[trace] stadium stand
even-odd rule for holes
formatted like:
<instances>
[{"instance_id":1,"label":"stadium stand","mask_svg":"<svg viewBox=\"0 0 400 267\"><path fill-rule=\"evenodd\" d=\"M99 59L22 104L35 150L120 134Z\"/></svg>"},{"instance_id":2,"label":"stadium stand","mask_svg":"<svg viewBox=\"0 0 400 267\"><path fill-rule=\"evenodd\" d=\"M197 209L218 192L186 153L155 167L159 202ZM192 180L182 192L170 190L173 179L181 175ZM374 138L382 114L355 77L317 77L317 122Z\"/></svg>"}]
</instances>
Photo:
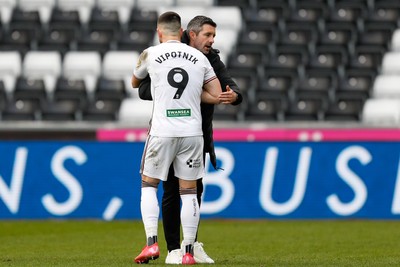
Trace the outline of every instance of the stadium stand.
<instances>
[{"instance_id":1,"label":"stadium stand","mask_svg":"<svg viewBox=\"0 0 400 267\"><path fill-rule=\"evenodd\" d=\"M130 88L130 75L139 54L145 48L158 42L154 32L158 14L167 10L174 10L182 16L184 28L193 16L203 14L212 17L218 24L214 47L220 50L220 56L244 93L244 103L238 107L218 106L215 110L215 120L234 122L347 121L368 123L375 120L372 114L390 99L400 98L396 85L400 75L400 5L398 1L378 0L243 0L237 1L215 0L198 1L182 0L0 0L0 106L1 120L37 120L114 121L139 119L140 113L133 116L130 112L142 112L148 117L151 106L138 99L136 91ZM390 101L393 112L388 121L397 122L396 100Z\"/></svg>"}]
</instances>

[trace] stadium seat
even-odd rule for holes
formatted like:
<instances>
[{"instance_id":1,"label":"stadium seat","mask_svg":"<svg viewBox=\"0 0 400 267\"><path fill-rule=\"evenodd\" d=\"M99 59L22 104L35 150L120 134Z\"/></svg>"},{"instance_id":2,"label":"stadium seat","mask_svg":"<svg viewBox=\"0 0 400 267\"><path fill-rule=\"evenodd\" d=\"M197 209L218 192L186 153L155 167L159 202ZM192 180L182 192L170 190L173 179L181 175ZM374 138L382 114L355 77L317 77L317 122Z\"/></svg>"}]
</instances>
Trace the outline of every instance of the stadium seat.
<instances>
[{"instance_id":1,"label":"stadium seat","mask_svg":"<svg viewBox=\"0 0 400 267\"><path fill-rule=\"evenodd\" d=\"M234 69L241 70L245 72L257 72L258 67L262 67L264 63L264 57L265 57L264 53L260 52L252 51L252 49L246 49L242 48L236 50L232 52L228 59L227 65L229 69Z\"/></svg>"},{"instance_id":2,"label":"stadium seat","mask_svg":"<svg viewBox=\"0 0 400 267\"><path fill-rule=\"evenodd\" d=\"M232 29L223 29L217 28L217 31L216 36L214 40L215 42L213 46L221 51L221 53L225 53L228 57L236 45L236 44L238 36L238 32L236 30Z\"/></svg>"},{"instance_id":3,"label":"stadium seat","mask_svg":"<svg viewBox=\"0 0 400 267\"><path fill-rule=\"evenodd\" d=\"M394 28L389 27L384 23L370 22L372 23L366 23L364 26L362 31L359 31L358 42L359 45L370 45L379 46L386 50L390 49L390 43L394 29Z\"/></svg>"},{"instance_id":4,"label":"stadium seat","mask_svg":"<svg viewBox=\"0 0 400 267\"><path fill-rule=\"evenodd\" d=\"M88 23L90 17L91 11L94 7L96 2L96 0L57 0L57 5L56 7L62 10L69 11L78 11L80 20L80 22L84 24Z\"/></svg>"},{"instance_id":5,"label":"stadium seat","mask_svg":"<svg viewBox=\"0 0 400 267\"><path fill-rule=\"evenodd\" d=\"M382 61L382 74L400 74L400 52L396 51L391 51L384 54Z\"/></svg>"},{"instance_id":6,"label":"stadium seat","mask_svg":"<svg viewBox=\"0 0 400 267\"><path fill-rule=\"evenodd\" d=\"M9 102L8 104L2 112L1 120L5 121L28 121L39 120L40 118L40 107L37 101L26 99L19 99Z\"/></svg>"},{"instance_id":7,"label":"stadium seat","mask_svg":"<svg viewBox=\"0 0 400 267\"><path fill-rule=\"evenodd\" d=\"M139 53L134 51L129 52L125 51L108 51L104 56L101 67L101 76L110 79L124 79L127 77L131 78L133 71L139 57Z\"/></svg>"},{"instance_id":8,"label":"stadium seat","mask_svg":"<svg viewBox=\"0 0 400 267\"><path fill-rule=\"evenodd\" d=\"M125 51L129 51L141 53L142 51L152 45L153 45L154 39L155 33L154 35L154 30L136 29L135 30L136 26L135 25L132 29L129 25L128 31L121 33L119 38L117 40L116 49L118 50Z\"/></svg>"},{"instance_id":9,"label":"stadium seat","mask_svg":"<svg viewBox=\"0 0 400 267\"><path fill-rule=\"evenodd\" d=\"M265 122L270 121L279 121L283 120L283 115L286 108L286 101L281 99L272 98L267 95L269 94L260 94L254 102L250 102L245 115L245 121L261 121Z\"/></svg>"},{"instance_id":10,"label":"stadium seat","mask_svg":"<svg viewBox=\"0 0 400 267\"><path fill-rule=\"evenodd\" d=\"M48 97L48 93L47 93L43 79L38 78L34 78L18 77L13 94L13 99L16 100L26 100L35 101L39 105L47 101Z\"/></svg>"},{"instance_id":11,"label":"stadium seat","mask_svg":"<svg viewBox=\"0 0 400 267\"><path fill-rule=\"evenodd\" d=\"M49 28L52 29L52 28L59 29L68 29L76 31L78 33L81 29L82 25L79 12L75 9L76 10L72 9L65 10L57 6L52 11L49 23Z\"/></svg>"},{"instance_id":12,"label":"stadium seat","mask_svg":"<svg viewBox=\"0 0 400 267\"><path fill-rule=\"evenodd\" d=\"M96 4L99 9L102 10L106 10L117 11L120 22L122 25L126 24L129 20L129 16L132 10L136 4L136 0L97 0Z\"/></svg>"},{"instance_id":13,"label":"stadium seat","mask_svg":"<svg viewBox=\"0 0 400 267\"><path fill-rule=\"evenodd\" d=\"M366 124L383 125L389 125L391 126L400 125L400 100L398 99L375 98L371 98L366 101L363 108L362 113L362 123Z\"/></svg>"},{"instance_id":14,"label":"stadium seat","mask_svg":"<svg viewBox=\"0 0 400 267\"><path fill-rule=\"evenodd\" d=\"M277 46L271 51L267 65L272 68L281 68L286 69L295 70L307 64L309 60L307 50L300 46L280 45Z\"/></svg>"},{"instance_id":15,"label":"stadium seat","mask_svg":"<svg viewBox=\"0 0 400 267\"><path fill-rule=\"evenodd\" d=\"M178 6L202 6L210 8L210 7L214 8L214 0L175 0L175 5Z\"/></svg>"},{"instance_id":16,"label":"stadium seat","mask_svg":"<svg viewBox=\"0 0 400 267\"><path fill-rule=\"evenodd\" d=\"M255 3L251 0L235 0L234 5L240 7L242 11L243 12L249 9L255 9ZM214 2L214 6L232 6L232 0L215 0Z\"/></svg>"},{"instance_id":17,"label":"stadium seat","mask_svg":"<svg viewBox=\"0 0 400 267\"><path fill-rule=\"evenodd\" d=\"M247 9L251 11L256 11L251 13L246 12L246 21L252 24L256 23L255 24L262 27L260 23L272 24L276 24L280 21L284 21L289 18L290 10L287 1L270 1L266 0L262 1L258 0L254 9Z\"/></svg>"},{"instance_id":18,"label":"stadium seat","mask_svg":"<svg viewBox=\"0 0 400 267\"><path fill-rule=\"evenodd\" d=\"M357 30L354 25L345 23L327 22L324 26L322 31L319 32L318 44L325 45L341 46L346 49L351 49L354 45L357 39Z\"/></svg>"},{"instance_id":19,"label":"stadium seat","mask_svg":"<svg viewBox=\"0 0 400 267\"><path fill-rule=\"evenodd\" d=\"M118 34L121 28L121 24L118 11L117 10L101 9L97 7L96 7L92 9L90 17L88 23L88 28L91 30L108 30L113 32L116 34Z\"/></svg>"},{"instance_id":20,"label":"stadium seat","mask_svg":"<svg viewBox=\"0 0 400 267\"><path fill-rule=\"evenodd\" d=\"M38 10L23 10L18 8L14 8L12 14L11 19L6 29L3 34L3 39L0 43L0 50L6 51L17 50L23 55L31 49L32 49L36 41L41 38L42 30L42 25L39 14Z\"/></svg>"},{"instance_id":21,"label":"stadium seat","mask_svg":"<svg viewBox=\"0 0 400 267\"><path fill-rule=\"evenodd\" d=\"M158 14L157 9L150 10L142 8L135 8L133 9L132 9L129 17L128 26L128 30L140 30L151 31L154 36L156 27L158 16Z\"/></svg>"},{"instance_id":22,"label":"stadium seat","mask_svg":"<svg viewBox=\"0 0 400 267\"><path fill-rule=\"evenodd\" d=\"M392 22L396 23L399 21L400 17L400 3L397 1L386 1L382 2L378 1L374 1L374 5L369 14L368 17L369 20L377 22Z\"/></svg>"},{"instance_id":23,"label":"stadium seat","mask_svg":"<svg viewBox=\"0 0 400 267\"><path fill-rule=\"evenodd\" d=\"M136 0L136 8L140 9L149 10L157 10L160 6L169 7L174 6L174 0Z\"/></svg>"},{"instance_id":24,"label":"stadium seat","mask_svg":"<svg viewBox=\"0 0 400 267\"><path fill-rule=\"evenodd\" d=\"M22 65L22 74L24 77L42 79L45 84L46 91L50 93L54 91L55 86L57 78L61 75L62 71L62 63L61 54L56 51L29 51L24 58Z\"/></svg>"},{"instance_id":25,"label":"stadium seat","mask_svg":"<svg viewBox=\"0 0 400 267\"><path fill-rule=\"evenodd\" d=\"M320 100L316 99L300 98L295 98L288 103L288 108L285 112L285 121L316 121L323 120L323 104Z\"/></svg>"},{"instance_id":26,"label":"stadium seat","mask_svg":"<svg viewBox=\"0 0 400 267\"><path fill-rule=\"evenodd\" d=\"M41 107L41 119L45 121L75 121L78 115L76 114L80 112L79 103L73 100L69 100L63 99L64 100L49 101L45 102Z\"/></svg>"},{"instance_id":27,"label":"stadium seat","mask_svg":"<svg viewBox=\"0 0 400 267\"><path fill-rule=\"evenodd\" d=\"M136 66L137 61L139 57L139 53L134 51L110 51L106 53L102 62L102 72L101 76L106 79L111 80L123 80L125 84L126 95L137 96L137 90L132 92L131 87L131 79L134 67Z\"/></svg>"},{"instance_id":28,"label":"stadium seat","mask_svg":"<svg viewBox=\"0 0 400 267\"><path fill-rule=\"evenodd\" d=\"M317 41L318 33L315 23L310 24L302 22L304 23L289 23L284 26L281 31L280 35L279 44L289 45L296 46L304 46L306 49L310 44L314 44Z\"/></svg>"},{"instance_id":29,"label":"stadium seat","mask_svg":"<svg viewBox=\"0 0 400 267\"><path fill-rule=\"evenodd\" d=\"M310 69L303 75L299 77L298 85L295 89L295 96L302 99L318 99L326 106L329 100L333 95L337 80L336 72L332 71L326 71L318 69Z\"/></svg>"},{"instance_id":30,"label":"stadium seat","mask_svg":"<svg viewBox=\"0 0 400 267\"><path fill-rule=\"evenodd\" d=\"M360 120L363 103L362 101L355 99L338 98L329 103L328 109L326 111L324 115L324 121L351 121L356 122Z\"/></svg>"},{"instance_id":31,"label":"stadium seat","mask_svg":"<svg viewBox=\"0 0 400 267\"><path fill-rule=\"evenodd\" d=\"M116 33L111 29L96 29L88 28L87 31L82 32L81 37L76 40L76 47L78 51L89 51L93 52L94 51L100 53L100 55L104 55L107 51L111 50L113 42L115 39Z\"/></svg>"},{"instance_id":32,"label":"stadium seat","mask_svg":"<svg viewBox=\"0 0 400 267\"><path fill-rule=\"evenodd\" d=\"M42 36L37 42L37 50L42 51L57 51L64 57L65 53L72 49L72 45L78 38L78 28L67 26L67 27L60 24L51 24L47 30L43 32Z\"/></svg>"},{"instance_id":33,"label":"stadium seat","mask_svg":"<svg viewBox=\"0 0 400 267\"><path fill-rule=\"evenodd\" d=\"M97 83L96 89L95 92L95 97L93 97L97 100L112 100L120 103L127 95L127 91L125 87L125 80L123 79L108 79L104 77L100 77Z\"/></svg>"},{"instance_id":34,"label":"stadium seat","mask_svg":"<svg viewBox=\"0 0 400 267\"><path fill-rule=\"evenodd\" d=\"M82 120L87 121L116 121L118 118L118 114L121 102L120 101L101 99L97 99L97 100L90 102L87 106L82 112Z\"/></svg>"},{"instance_id":35,"label":"stadium seat","mask_svg":"<svg viewBox=\"0 0 400 267\"><path fill-rule=\"evenodd\" d=\"M6 91L4 83L1 79L0 81L0 112L3 111L9 99L8 94L7 96L7 91Z\"/></svg>"},{"instance_id":36,"label":"stadium seat","mask_svg":"<svg viewBox=\"0 0 400 267\"><path fill-rule=\"evenodd\" d=\"M53 94L53 99L57 101L64 100L71 100L77 103L80 108L85 108L89 100L89 95L86 88L85 81L82 79L70 79L63 77L59 77Z\"/></svg>"},{"instance_id":37,"label":"stadium seat","mask_svg":"<svg viewBox=\"0 0 400 267\"><path fill-rule=\"evenodd\" d=\"M22 59L20 54L16 51L7 51L9 52L0 51L0 80L2 80L4 84L5 89L8 94L12 93L15 87L16 79L21 75L22 71Z\"/></svg>"},{"instance_id":38,"label":"stadium seat","mask_svg":"<svg viewBox=\"0 0 400 267\"><path fill-rule=\"evenodd\" d=\"M391 49L394 52L400 52L400 29L396 29L393 33L392 36L390 43Z\"/></svg>"},{"instance_id":39,"label":"stadium seat","mask_svg":"<svg viewBox=\"0 0 400 267\"><path fill-rule=\"evenodd\" d=\"M156 10L159 15L165 12L169 11L173 11L179 14L181 18L181 24L183 29L186 29L187 27L188 22L194 17L198 15L208 15L206 7L202 6L177 6L171 7L163 5L160 5ZM220 29L219 24L216 29ZM214 17L209 16L213 19L214 21ZM236 22L233 24L236 25ZM221 16L221 14L218 15Z\"/></svg>"},{"instance_id":40,"label":"stadium seat","mask_svg":"<svg viewBox=\"0 0 400 267\"><path fill-rule=\"evenodd\" d=\"M343 74L339 76L336 92L335 91L336 97L349 99L353 99L364 102L367 98L371 96L372 86L373 82L375 78L375 74L370 71L362 69L347 69Z\"/></svg>"},{"instance_id":41,"label":"stadium seat","mask_svg":"<svg viewBox=\"0 0 400 267\"><path fill-rule=\"evenodd\" d=\"M38 11L40 18L42 24L46 24L49 22L52 10L55 6L56 4L56 0L18 0L18 4L17 7L24 10L29 10Z\"/></svg>"},{"instance_id":42,"label":"stadium seat","mask_svg":"<svg viewBox=\"0 0 400 267\"><path fill-rule=\"evenodd\" d=\"M247 28L242 30L238 35L238 38L236 48L240 49L243 47L250 49L254 51L263 52L267 52L270 44L277 42L278 36L278 31L273 27L268 28L266 27L262 29L254 29L249 27L245 27Z\"/></svg>"},{"instance_id":43,"label":"stadium seat","mask_svg":"<svg viewBox=\"0 0 400 267\"><path fill-rule=\"evenodd\" d=\"M380 67L382 64L383 57L385 53L385 49L379 46L371 45L364 45L362 46L360 45L355 47L355 50L350 59L349 66L353 68L359 68L373 70L376 72L380 72Z\"/></svg>"},{"instance_id":44,"label":"stadium seat","mask_svg":"<svg viewBox=\"0 0 400 267\"><path fill-rule=\"evenodd\" d=\"M397 75L378 75L375 80L373 85L372 94L374 98L379 98L400 99L400 92L399 88L400 80L400 75L396 74Z\"/></svg>"},{"instance_id":45,"label":"stadium seat","mask_svg":"<svg viewBox=\"0 0 400 267\"><path fill-rule=\"evenodd\" d=\"M136 5L137 0L97 0L96 3L97 7L98 7L101 9L117 10L122 7L123 8L131 9L132 8Z\"/></svg>"},{"instance_id":46,"label":"stadium seat","mask_svg":"<svg viewBox=\"0 0 400 267\"><path fill-rule=\"evenodd\" d=\"M314 1L297 1L294 7L292 9L291 7L291 12L289 15L288 21L302 23L313 23L317 24L327 16L328 8L328 7L324 2Z\"/></svg>"},{"instance_id":47,"label":"stadium seat","mask_svg":"<svg viewBox=\"0 0 400 267\"><path fill-rule=\"evenodd\" d=\"M234 69L230 69L229 71L232 78L235 82L243 94L244 93L253 92L256 90L258 83L258 77L257 73L251 72L244 72L241 70Z\"/></svg>"},{"instance_id":48,"label":"stadium seat","mask_svg":"<svg viewBox=\"0 0 400 267\"><path fill-rule=\"evenodd\" d=\"M308 67L311 68L317 68L335 70L339 68L337 67L343 66L347 64L348 56L347 51L341 47L325 45L323 46L321 45L316 47L315 52L310 55L310 59Z\"/></svg>"},{"instance_id":49,"label":"stadium seat","mask_svg":"<svg viewBox=\"0 0 400 267\"><path fill-rule=\"evenodd\" d=\"M8 24L11 19L13 9L18 5L17 0L0 0L0 20L2 23L3 24L8 25Z\"/></svg>"},{"instance_id":50,"label":"stadium seat","mask_svg":"<svg viewBox=\"0 0 400 267\"><path fill-rule=\"evenodd\" d=\"M0 43L0 51L18 51L23 57L31 48L31 43L33 39L29 30L20 29L16 29L14 30L8 31L3 34L3 39Z\"/></svg>"},{"instance_id":51,"label":"stadium seat","mask_svg":"<svg viewBox=\"0 0 400 267\"><path fill-rule=\"evenodd\" d=\"M219 121L238 121L241 114L241 106L239 105L235 105L237 106L221 104L215 106L214 109L213 119Z\"/></svg>"},{"instance_id":52,"label":"stadium seat","mask_svg":"<svg viewBox=\"0 0 400 267\"><path fill-rule=\"evenodd\" d=\"M264 71L264 75L261 75L259 79L258 86L256 94L256 99L260 94L267 95L271 98L278 99L281 101L285 101L289 96L289 92L293 90L295 85L297 82L298 76L295 71L291 71L287 69L273 69L267 67Z\"/></svg>"},{"instance_id":53,"label":"stadium seat","mask_svg":"<svg viewBox=\"0 0 400 267\"><path fill-rule=\"evenodd\" d=\"M152 101L147 101L139 99L127 98L122 101L118 116L119 121L127 123L131 125L147 126L151 118L153 105Z\"/></svg>"},{"instance_id":54,"label":"stadium seat","mask_svg":"<svg viewBox=\"0 0 400 267\"><path fill-rule=\"evenodd\" d=\"M97 79L101 73L101 56L99 52L87 51L88 52L80 51L70 51L65 54L63 62L63 67L62 74L65 78L74 79L82 79L85 81L85 85L87 89L89 94L94 92L95 87Z\"/></svg>"},{"instance_id":55,"label":"stadium seat","mask_svg":"<svg viewBox=\"0 0 400 267\"><path fill-rule=\"evenodd\" d=\"M357 24L361 22L364 17L365 17L367 12L367 8L364 3L360 2L352 1L336 1L333 6L329 16L328 21L343 22L348 22L352 23L356 26L358 26Z\"/></svg>"},{"instance_id":56,"label":"stadium seat","mask_svg":"<svg viewBox=\"0 0 400 267\"><path fill-rule=\"evenodd\" d=\"M212 8L206 8L204 13L203 14L211 18L216 22L217 26L217 35L220 30L224 29L228 29L235 30L237 34L242 28L243 24L242 14L240 9L236 6L229 6L223 7L219 6L215 6Z\"/></svg>"},{"instance_id":57,"label":"stadium seat","mask_svg":"<svg viewBox=\"0 0 400 267\"><path fill-rule=\"evenodd\" d=\"M42 26L42 22L39 11L38 9L25 9L20 6L16 6L13 10L10 23L9 22L9 27L18 27L16 26L23 27L39 28Z\"/></svg>"}]
</instances>

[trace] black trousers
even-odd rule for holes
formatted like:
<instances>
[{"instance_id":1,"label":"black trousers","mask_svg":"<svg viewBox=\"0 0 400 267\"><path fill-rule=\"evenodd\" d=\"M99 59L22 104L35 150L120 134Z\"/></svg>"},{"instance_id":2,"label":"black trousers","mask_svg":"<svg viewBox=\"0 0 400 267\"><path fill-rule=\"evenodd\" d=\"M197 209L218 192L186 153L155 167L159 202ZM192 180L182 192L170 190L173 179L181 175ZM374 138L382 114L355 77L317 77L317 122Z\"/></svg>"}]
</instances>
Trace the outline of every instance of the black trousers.
<instances>
[{"instance_id":1,"label":"black trousers","mask_svg":"<svg viewBox=\"0 0 400 267\"><path fill-rule=\"evenodd\" d=\"M181 203L179 191L179 179L175 177L173 168L171 165L169 172L167 181L163 182L163 187L164 191L162 199L162 209L163 227L168 251L179 249L181 241L180 238L180 228L181 224L180 217ZM203 192L203 186L202 179L197 179L197 198L200 206L201 201L201 197Z\"/></svg>"}]
</instances>

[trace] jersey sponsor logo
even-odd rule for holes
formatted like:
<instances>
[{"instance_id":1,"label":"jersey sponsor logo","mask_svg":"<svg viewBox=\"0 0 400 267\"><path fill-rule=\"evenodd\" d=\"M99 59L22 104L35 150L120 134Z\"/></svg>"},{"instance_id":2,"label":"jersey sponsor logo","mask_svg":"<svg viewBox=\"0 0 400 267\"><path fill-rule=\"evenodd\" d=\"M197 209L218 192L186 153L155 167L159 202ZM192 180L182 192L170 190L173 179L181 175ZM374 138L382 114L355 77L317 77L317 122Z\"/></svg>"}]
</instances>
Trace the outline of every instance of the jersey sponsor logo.
<instances>
[{"instance_id":1,"label":"jersey sponsor logo","mask_svg":"<svg viewBox=\"0 0 400 267\"><path fill-rule=\"evenodd\" d=\"M167 111L166 109L167 115L167 117L190 117L191 115L191 109L168 109Z\"/></svg>"}]
</instances>

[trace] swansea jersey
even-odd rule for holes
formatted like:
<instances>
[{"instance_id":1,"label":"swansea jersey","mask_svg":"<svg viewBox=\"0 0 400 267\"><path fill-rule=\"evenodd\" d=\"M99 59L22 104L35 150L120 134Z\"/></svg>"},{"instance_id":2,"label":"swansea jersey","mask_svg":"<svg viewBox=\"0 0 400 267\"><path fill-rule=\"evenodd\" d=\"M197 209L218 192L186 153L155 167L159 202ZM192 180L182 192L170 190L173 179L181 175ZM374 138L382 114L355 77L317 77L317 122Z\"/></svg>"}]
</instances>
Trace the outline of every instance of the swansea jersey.
<instances>
[{"instance_id":1,"label":"swansea jersey","mask_svg":"<svg viewBox=\"0 0 400 267\"><path fill-rule=\"evenodd\" d=\"M202 120L200 108L201 98L201 94L203 90L203 85L216 78L214 71L208 60L200 51L185 44L175 41L170 41L154 46L150 47L142 52L134 72L135 77L139 79L144 79L149 73L151 80L151 91L153 99L153 111L150 131L150 135L168 137L174 137L197 136L202 135L202 129L201 124Z\"/></svg>"}]
</instances>

